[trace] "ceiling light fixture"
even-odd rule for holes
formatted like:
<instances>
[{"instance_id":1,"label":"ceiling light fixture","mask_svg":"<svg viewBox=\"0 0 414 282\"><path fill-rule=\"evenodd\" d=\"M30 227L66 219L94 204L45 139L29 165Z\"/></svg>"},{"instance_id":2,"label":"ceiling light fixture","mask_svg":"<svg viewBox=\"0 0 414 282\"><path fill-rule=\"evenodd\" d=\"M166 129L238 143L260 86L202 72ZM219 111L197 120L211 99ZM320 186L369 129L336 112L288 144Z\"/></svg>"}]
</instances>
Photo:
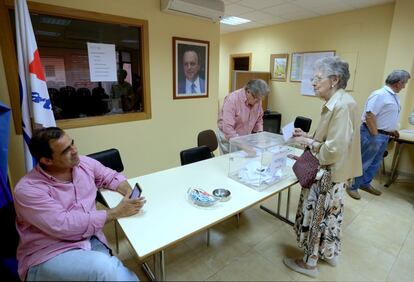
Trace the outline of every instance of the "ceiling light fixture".
<instances>
[{"instance_id":1,"label":"ceiling light fixture","mask_svg":"<svg viewBox=\"0 0 414 282\"><path fill-rule=\"evenodd\" d=\"M41 19L41 23L49 24L54 25L68 26L71 22L71 20L67 19L52 17L42 16Z\"/></svg>"},{"instance_id":2,"label":"ceiling light fixture","mask_svg":"<svg viewBox=\"0 0 414 282\"><path fill-rule=\"evenodd\" d=\"M226 17L221 20L220 23L226 24L229 25L238 25L250 22L252 21L247 19L231 16L230 17Z\"/></svg>"},{"instance_id":3,"label":"ceiling light fixture","mask_svg":"<svg viewBox=\"0 0 414 282\"><path fill-rule=\"evenodd\" d=\"M61 34L59 32L47 31L41 30L37 30L34 32L38 35L46 36L51 37L59 37Z\"/></svg>"}]
</instances>

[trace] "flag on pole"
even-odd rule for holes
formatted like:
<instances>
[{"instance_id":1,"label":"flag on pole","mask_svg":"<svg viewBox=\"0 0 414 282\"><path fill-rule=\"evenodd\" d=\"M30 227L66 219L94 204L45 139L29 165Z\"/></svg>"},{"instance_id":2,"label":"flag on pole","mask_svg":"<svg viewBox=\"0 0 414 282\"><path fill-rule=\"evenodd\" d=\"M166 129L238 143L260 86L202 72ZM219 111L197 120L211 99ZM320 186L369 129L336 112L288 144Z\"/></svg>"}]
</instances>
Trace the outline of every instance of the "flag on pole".
<instances>
[{"instance_id":1,"label":"flag on pole","mask_svg":"<svg viewBox=\"0 0 414 282\"><path fill-rule=\"evenodd\" d=\"M18 60L19 81L21 110L22 114L22 130L24 142L24 147L26 171L30 171L33 167L35 163L33 158L30 153L28 147L28 143L32 135L32 129L43 127L56 126L46 82L43 68L40 59L26 0L15 0L15 11L17 54Z\"/></svg>"}]
</instances>

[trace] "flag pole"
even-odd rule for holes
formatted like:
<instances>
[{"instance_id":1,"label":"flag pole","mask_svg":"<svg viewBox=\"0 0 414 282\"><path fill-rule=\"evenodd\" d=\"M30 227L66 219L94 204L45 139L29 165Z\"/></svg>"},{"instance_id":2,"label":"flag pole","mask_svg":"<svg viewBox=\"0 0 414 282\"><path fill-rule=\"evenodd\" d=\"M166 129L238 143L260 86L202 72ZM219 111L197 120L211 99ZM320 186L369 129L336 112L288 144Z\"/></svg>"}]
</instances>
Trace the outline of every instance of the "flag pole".
<instances>
[{"instance_id":1,"label":"flag pole","mask_svg":"<svg viewBox=\"0 0 414 282\"><path fill-rule=\"evenodd\" d=\"M26 171L30 171L33 167L35 162L29 151L28 144L32 135L33 128L56 126L56 124L47 87L46 79L35 37L31 20L26 0L15 0L16 41L17 49L19 84L22 118L22 129L24 144L25 163Z\"/></svg>"}]
</instances>

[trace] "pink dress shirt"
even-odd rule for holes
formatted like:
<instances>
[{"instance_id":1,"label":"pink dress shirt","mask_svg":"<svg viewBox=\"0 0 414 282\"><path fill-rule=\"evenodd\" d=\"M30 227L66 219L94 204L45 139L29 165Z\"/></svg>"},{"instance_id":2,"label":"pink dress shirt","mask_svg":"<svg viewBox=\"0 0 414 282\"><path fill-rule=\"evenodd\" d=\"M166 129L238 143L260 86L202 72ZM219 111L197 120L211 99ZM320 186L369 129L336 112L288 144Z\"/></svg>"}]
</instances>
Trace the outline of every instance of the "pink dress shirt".
<instances>
[{"instance_id":1,"label":"pink dress shirt","mask_svg":"<svg viewBox=\"0 0 414 282\"><path fill-rule=\"evenodd\" d=\"M122 174L104 166L100 162L85 156L81 156L79 164L72 169L72 182L59 180L48 174L38 165L18 182L15 188L14 201L16 212L16 225L20 238L17 253L19 277L24 281L28 270L31 266L37 265L68 250L77 249L91 250L91 246L89 241L91 236L95 235L100 241L107 245L107 241L102 231L107 215L105 210L97 211L95 202L97 187L103 187L114 190L126 179Z\"/></svg>"},{"instance_id":2,"label":"pink dress shirt","mask_svg":"<svg viewBox=\"0 0 414 282\"><path fill-rule=\"evenodd\" d=\"M251 134L253 132L258 132L263 131L263 112L261 100L252 106L248 105L244 87L235 91L226 96L224 100L223 106L219 114L218 125L219 129L224 133L226 139L228 140L234 137Z\"/></svg>"}]
</instances>

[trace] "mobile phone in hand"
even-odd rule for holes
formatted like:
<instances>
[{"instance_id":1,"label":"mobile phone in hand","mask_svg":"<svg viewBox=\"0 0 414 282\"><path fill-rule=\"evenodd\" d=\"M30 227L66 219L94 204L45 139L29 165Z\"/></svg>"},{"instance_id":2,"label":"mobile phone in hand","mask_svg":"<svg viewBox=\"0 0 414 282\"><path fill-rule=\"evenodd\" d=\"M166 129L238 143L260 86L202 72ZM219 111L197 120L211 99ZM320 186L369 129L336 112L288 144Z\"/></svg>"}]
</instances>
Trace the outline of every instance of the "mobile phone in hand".
<instances>
[{"instance_id":1,"label":"mobile phone in hand","mask_svg":"<svg viewBox=\"0 0 414 282\"><path fill-rule=\"evenodd\" d=\"M138 183L136 183L129 198L132 199L136 199L140 197L142 192L142 190Z\"/></svg>"}]
</instances>

